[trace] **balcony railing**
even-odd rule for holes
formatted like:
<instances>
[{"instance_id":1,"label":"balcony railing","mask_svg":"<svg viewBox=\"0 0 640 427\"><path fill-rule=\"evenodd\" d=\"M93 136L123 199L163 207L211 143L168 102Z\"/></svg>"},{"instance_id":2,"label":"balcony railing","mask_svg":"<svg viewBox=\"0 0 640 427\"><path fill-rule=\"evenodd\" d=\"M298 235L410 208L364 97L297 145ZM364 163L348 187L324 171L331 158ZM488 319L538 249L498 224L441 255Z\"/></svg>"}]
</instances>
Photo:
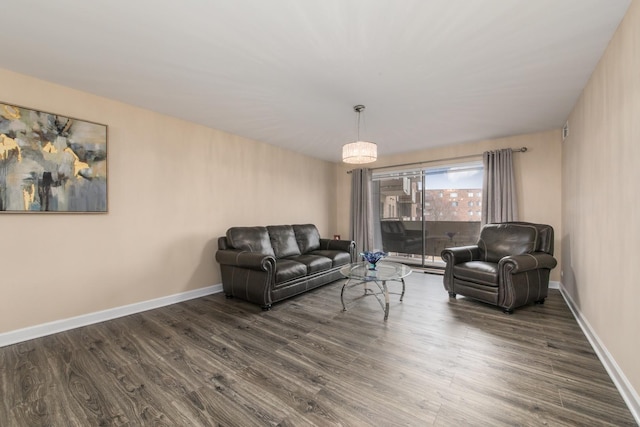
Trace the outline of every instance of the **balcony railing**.
<instances>
[{"instance_id":1,"label":"balcony railing","mask_svg":"<svg viewBox=\"0 0 640 427\"><path fill-rule=\"evenodd\" d=\"M480 232L480 221L424 221L424 242L423 238L423 223L418 221L383 220L380 222L383 251L394 253L419 255L423 254L428 257L439 257L442 250L449 247L470 245L476 243Z\"/></svg>"}]
</instances>

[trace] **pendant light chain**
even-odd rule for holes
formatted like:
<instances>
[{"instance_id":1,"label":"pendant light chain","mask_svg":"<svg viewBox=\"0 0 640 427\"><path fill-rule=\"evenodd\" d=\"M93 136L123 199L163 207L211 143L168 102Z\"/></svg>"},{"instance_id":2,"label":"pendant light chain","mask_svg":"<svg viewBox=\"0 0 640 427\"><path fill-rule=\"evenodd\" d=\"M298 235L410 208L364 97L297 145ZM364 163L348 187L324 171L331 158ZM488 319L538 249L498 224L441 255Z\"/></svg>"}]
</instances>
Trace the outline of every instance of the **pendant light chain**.
<instances>
[{"instance_id":1,"label":"pendant light chain","mask_svg":"<svg viewBox=\"0 0 640 427\"><path fill-rule=\"evenodd\" d=\"M357 113L357 141L359 141L361 140L360 135L360 126L361 112L358 108Z\"/></svg>"}]
</instances>

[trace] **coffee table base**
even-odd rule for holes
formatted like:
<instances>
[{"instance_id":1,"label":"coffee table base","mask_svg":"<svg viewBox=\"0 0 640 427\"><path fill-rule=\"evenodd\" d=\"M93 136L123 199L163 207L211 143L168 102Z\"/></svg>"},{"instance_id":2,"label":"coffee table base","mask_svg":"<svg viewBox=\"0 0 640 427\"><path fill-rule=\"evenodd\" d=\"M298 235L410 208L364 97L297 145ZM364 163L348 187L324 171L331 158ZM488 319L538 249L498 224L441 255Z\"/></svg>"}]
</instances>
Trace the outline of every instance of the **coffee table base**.
<instances>
[{"instance_id":1,"label":"coffee table base","mask_svg":"<svg viewBox=\"0 0 640 427\"><path fill-rule=\"evenodd\" d=\"M353 287L360 284L364 284L364 292L363 297L366 296L371 295L375 296L384 312L384 320L388 320L389 310L389 294L397 294L399 293L389 292L387 285L387 281L396 281L402 283L402 291L400 294L400 302L402 302L405 291L405 282L403 278L395 280L384 280L380 281L376 280L357 280L347 279L342 288L341 293L341 300L343 311L347 311L344 299L344 292L347 287ZM381 292L376 292L368 288L367 287L367 283L375 283ZM384 295L384 302L379 296Z\"/></svg>"}]
</instances>

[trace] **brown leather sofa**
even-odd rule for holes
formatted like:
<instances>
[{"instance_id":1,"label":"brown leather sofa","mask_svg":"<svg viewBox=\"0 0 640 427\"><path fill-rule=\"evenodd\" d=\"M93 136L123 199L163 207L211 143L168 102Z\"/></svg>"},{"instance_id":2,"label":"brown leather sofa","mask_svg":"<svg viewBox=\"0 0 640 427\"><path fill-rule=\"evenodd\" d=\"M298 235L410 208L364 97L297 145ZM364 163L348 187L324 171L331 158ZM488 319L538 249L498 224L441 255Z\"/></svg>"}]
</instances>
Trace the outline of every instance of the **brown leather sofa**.
<instances>
[{"instance_id":1,"label":"brown leather sofa","mask_svg":"<svg viewBox=\"0 0 640 427\"><path fill-rule=\"evenodd\" d=\"M246 227L231 227L224 236L219 238L216 259L220 265L224 292L228 298L237 297L259 305L266 311L274 303L345 277L339 271L341 267L355 261L355 245L354 241L325 239L321 238L317 228L312 224L298 224L296 225L285 225Z\"/></svg>"},{"instance_id":2,"label":"brown leather sofa","mask_svg":"<svg viewBox=\"0 0 640 427\"><path fill-rule=\"evenodd\" d=\"M483 227L477 244L442 250L441 257L446 263L444 278L444 287L454 299L457 294L473 298L500 307L507 313L512 313L513 309L534 302L542 304L547 296L550 270L556 266L557 262L553 256L554 244L554 231L550 225L521 222L510 222L497 224L488 224Z\"/></svg>"}]
</instances>

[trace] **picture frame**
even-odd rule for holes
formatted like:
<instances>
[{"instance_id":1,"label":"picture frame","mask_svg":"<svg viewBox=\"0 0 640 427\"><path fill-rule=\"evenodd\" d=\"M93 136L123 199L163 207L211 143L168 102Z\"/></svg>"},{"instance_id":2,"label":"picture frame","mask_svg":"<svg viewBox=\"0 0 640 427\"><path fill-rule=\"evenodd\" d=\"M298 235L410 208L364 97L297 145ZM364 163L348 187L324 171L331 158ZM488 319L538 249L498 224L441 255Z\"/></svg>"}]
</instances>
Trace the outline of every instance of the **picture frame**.
<instances>
[{"instance_id":1,"label":"picture frame","mask_svg":"<svg viewBox=\"0 0 640 427\"><path fill-rule=\"evenodd\" d=\"M107 155L108 129L107 125L28 108L0 101L0 213L108 213L108 180Z\"/></svg>"}]
</instances>

